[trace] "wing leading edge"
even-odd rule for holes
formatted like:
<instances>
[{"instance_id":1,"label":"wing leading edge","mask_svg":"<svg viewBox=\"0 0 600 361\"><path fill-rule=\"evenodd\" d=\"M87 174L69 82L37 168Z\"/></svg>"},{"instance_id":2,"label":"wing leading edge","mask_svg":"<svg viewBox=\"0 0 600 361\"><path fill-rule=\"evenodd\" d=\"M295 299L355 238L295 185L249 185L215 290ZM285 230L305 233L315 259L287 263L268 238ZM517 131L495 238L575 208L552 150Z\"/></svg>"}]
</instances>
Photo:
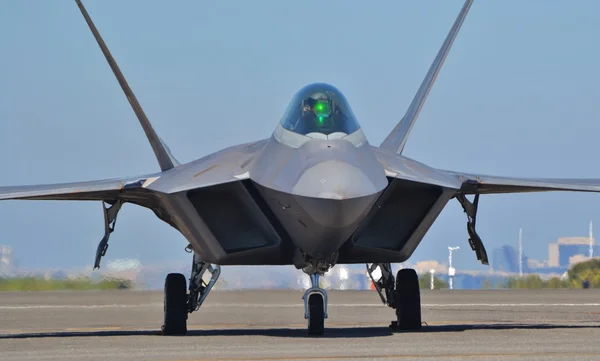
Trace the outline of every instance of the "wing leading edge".
<instances>
[{"instance_id":1,"label":"wing leading edge","mask_svg":"<svg viewBox=\"0 0 600 361\"><path fill-rule=\"evenodd\" d=\"M389 177L404 180L441 186L447 188L456 189L456 195L496 194L557 191L600 192L600 178L543 178L509 177L460 172L433 168L407 157L374 147L373 148L375 155Z\"/></svg>"},{"instance_id":2,"label":"wing leading edge","mask_svg":"<svg viewBox=\"0 0 600 361\"><path fill-rule=\"evenodd\" d=\"M600 192L600 179L554 178L517 178L498 176L472 174L449 171L442 171L448 174L455 176L463 183L458 193L466 195L485 194L521 193L532 192L557 191Z\"/></svg>"},{"instance_id":3,"label":"wing leading edge","mask_svg":"<svg viewBox=\"0 0 600 361\"><path fill-rule=\"evenodd\" d=\"M258 141L232 146L208 155L195 161L183 164L178 168L168 172L161 172L131 177L79 182L18 186L0 186L0 200L67 200L114 201L118 199L136 202L148 197L147 193L143 195L138 191L149 191L161 193L173 193L247 179L252 166L251 160L263 149L267 139L263 139Z\"/></svg>"},{"instance_id":4,"label":"wing leading edge","mask_svg":"<svg viewBox=\"0 0 600 361\"><path fill-rule=\"evenodd\" d=\"M78 182L41 185L15 186L4 186L0 187L0 200L65 200L112 201L121 198L121 191L134 188L145 188L160 177L157 176L141 176L141 177Z\"/></svg>"}]
</instances>

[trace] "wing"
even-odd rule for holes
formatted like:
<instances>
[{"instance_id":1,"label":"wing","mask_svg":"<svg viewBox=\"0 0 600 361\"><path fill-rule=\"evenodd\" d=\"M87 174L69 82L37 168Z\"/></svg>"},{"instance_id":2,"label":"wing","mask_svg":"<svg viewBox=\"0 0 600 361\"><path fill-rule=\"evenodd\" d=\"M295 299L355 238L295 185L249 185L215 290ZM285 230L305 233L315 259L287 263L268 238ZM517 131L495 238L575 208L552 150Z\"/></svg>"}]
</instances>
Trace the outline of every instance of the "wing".
<instances>
[{"instance_id":1,"label":"wing","mask_svg":"<svg viewBox=\"0 0 600 361\"><path fill-rule=\"evenodd\" d=\"M442 171L448 174L456 177L463 183L458 193L467 195L482 194L519 193L531 192L558 191L600 192L600 179L538 178L517 178L497 176L472 174L449 171Z\"/></svg>"},{"instance_id":2,"label":"wing","mask_svg":"<svg viewBox=\"0 0 600 361\"><path fill-rule=\"evenodd\" d=\"M123 197L123 191L128 189L137 188L145 188L159 177L155 175L130 178L114 179L80 182L39 185L17 186L6 186L0 187L0 200L15 200L19 199L28 200L65 200L96 201L100 200L109 201L113 201Z\"/></svg>"},{"instance_id":3,"label":"wing","mask_svg":"<svg viewBox=\"0 0 600 361\"><path fill-rule=\"evenodd\" d=\"M228 147L199 159L182 165L170 171L151 174L134 177L69 183L21 186L0 186L0 200L22 199L37 200L100 200L109 201L119 199L136 203L145 198L149 197L151 192L168 193L173 193L247 179L255 156L263 149L268 139L264 139Z\"/></svg>"},{"instance_id":4,"label":"wing","mask_svg":"<svg viewBox=\"0 0 600 361\"><path fill-rule=\"evenodd\" d=\"M199 159L182 165L171 171L162 173L160 179L152 183L148 189L158 192L169 194L181 192L194 189L204 188L226 183L241 181L249 178L249 175L254 165L253 161L258 154L263 150L269 139L268 138L248 143L240 144L228 147Z\"/></svg>"},{"instance_id":5,"label":"wing","mask_svg":"<svg viewBox=\"0 0 600 361\"><path fill-rule=\"evenodd\" d=\"M458 194L470 195L481 194L518 193L533 192L560 191L600 192L600 179L540 178L518 178L476 174L436 169L404 156L396 154L376 147L372 147L377 158L384 169L388 177L429 184L438 185L443 187L456 189Z\"/></svg>"},{"instance_id":6,"label":"wing","mask_svg":"<svg viewBox=\"0 0 600 361\"><path fill-rule=\"evenodd\" d=\"M380 147L394 152L398 154L401 154L407 141L409 134L415 123L418 116L439 73L458 33L466 17L474 0L466 0L461 10L447 36L423 81L404 116L396 126L389 134L381 144Z\"/></svg>"},{"instance_id":7,"label":"wing","mask_svg":"<svg viewBox=\"0 0 600 361\"><path fill-rule=\"evenodd\" d=\"M487 265L488 261L487 253L482 241L475 228L479 197L482 194L522 193L529 192L560 191L600 192L600 179L579 179L557 178L517 178L485 175L471 174L449 171L439 171L449 175L453 176L463 184L456 192L454 196L460 203L468 217L467 225L467 229L469 236L469 243L472 249L476 252L477 258L482 264ZM473 201L467 200L466 195L474 195Z\"/></svg>"},{"instance_id":8,"label":"wing","mask_svg":"<svg viewBox=\"0 0 600 361\"><path fill-rule=\"evenodd\" d=\"M397 179L440 186L458 190L462 184L460 180L455 176L428 166L424 164L404 156L373 146L372 149L377 159L384 169L387 177Z\"/></svg>"}]
</instances>

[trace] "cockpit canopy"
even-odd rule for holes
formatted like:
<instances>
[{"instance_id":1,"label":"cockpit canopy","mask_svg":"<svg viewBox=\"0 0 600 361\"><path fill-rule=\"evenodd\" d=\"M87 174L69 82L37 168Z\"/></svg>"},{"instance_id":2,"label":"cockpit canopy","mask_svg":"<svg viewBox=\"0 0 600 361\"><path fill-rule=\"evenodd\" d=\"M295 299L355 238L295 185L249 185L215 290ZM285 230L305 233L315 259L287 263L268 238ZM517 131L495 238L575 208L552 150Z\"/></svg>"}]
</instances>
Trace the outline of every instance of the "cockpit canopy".
<instances>
[{"instance_id":1,"label":"cockpit canopy","mask_svg":"<svg viewBox=\"0 0 600 361\"><path fill-rule=\"evenodd\" d=\"M339 135L348 135L357 131L360 127L346 99L340 91L331 85L321 83L317 83L306 86L296 93L281 120L282 127L292 132L307 136L315 133L328 136L335 133L339 133Z\"/></svg>"}]
</instances>

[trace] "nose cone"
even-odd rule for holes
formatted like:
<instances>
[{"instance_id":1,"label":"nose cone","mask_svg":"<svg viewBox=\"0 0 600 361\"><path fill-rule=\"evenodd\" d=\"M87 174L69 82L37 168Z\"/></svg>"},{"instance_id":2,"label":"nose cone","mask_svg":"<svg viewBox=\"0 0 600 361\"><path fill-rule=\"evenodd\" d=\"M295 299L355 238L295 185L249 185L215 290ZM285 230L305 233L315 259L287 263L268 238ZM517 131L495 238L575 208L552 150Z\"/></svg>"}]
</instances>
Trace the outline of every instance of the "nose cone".
<instances>
[{"instance_id":1,"label":"nose cone","mask_svg":"<svg viewBox=\"0 0 600 361\"><path fill-rule=\"evenodd\" d=\"M297 243L306 253L318 259L325 258L340 248L344 242L348 240L355 231L360 223L367 215L377 200L378 194L372 194L368 196L341 200L326 198L295 197L298 206L302 209L303 223L306 227L302 233L294 235Z\"/></svg>"},{"instance_id":2,"label":"nose cone","mask_svg":"<svg viewBox=\"0 0 600 361\"><path fill-rule=\"evenodd\" d=\"M367 169L362 169L357 165L350 164L340 160L327 160L305 170L301 175L298 181L292 189L293 194L309 197L338 200L367 197L377 193L385 187L386 183L383 173L369 174Z\"/></svg>"},{"instance_id":3,"label":"nose cone","mask_svg":"<svg viewBox=\"0 0 600 361\"><path fill-rule=\"evenodd\" d=\"M365 169L361 169L360 164L350 164L341 160L325 160L305 170L292 190L298 205L302 209L304 214L310 221L306 223L311 232L304 232L303 239L298 241L304 251L314 257L324 257L336 251L352 234L370 210L387 183L386 179L382 172L369 172Z\"/></svg>"}]
</instances>

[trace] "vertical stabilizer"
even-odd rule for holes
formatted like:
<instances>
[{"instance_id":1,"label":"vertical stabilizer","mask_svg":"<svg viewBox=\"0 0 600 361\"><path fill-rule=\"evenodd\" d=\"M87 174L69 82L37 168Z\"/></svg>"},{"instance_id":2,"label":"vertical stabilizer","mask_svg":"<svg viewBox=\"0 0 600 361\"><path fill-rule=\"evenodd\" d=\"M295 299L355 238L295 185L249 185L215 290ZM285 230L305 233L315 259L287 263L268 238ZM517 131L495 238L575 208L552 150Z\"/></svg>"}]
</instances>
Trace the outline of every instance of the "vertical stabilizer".
<instances>
[{"instance_id":1,"label":"vertical stabilizer","mask_svg":"<svg viewBox=\"0 0 600 361\"><path fill-rule=\"evenodd\" d=\"M411 103L405 115L385 139L380 146L381 148L393 151L398 154L402 153L410 133L422 108L442 66L463 23L474 0L466 0L459 14L438 53L421 85Z\"/></svg>"},{"instance_id":2,"label":"vertical stabilizer","mask_svg":"<svg viewBox=\"0 0 600 361\"><path fill-rule=\"evenodd\" d=\"M121 72L116 62L95 26L85 8L80 0L75 0L81 12L112 70L136 115L149 141L157 159L161 170L165 171L173 168L179 164L170 152L168 148L156 133L138 101L128 84L124 76Z\"/></svg>"}]
</instances>

